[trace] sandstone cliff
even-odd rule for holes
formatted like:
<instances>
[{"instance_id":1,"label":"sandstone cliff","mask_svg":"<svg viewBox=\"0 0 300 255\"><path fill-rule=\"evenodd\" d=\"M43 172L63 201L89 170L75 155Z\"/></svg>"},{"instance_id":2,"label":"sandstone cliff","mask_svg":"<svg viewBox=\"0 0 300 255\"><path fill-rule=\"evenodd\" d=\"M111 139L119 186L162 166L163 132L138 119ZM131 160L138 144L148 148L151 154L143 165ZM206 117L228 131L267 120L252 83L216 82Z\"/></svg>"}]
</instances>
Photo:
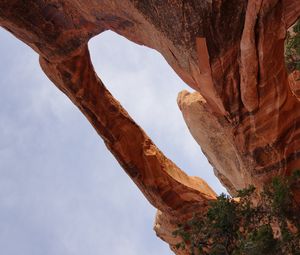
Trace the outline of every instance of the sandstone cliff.
<instances>
[{"instance_id":1,"label":"sandstone cliff","mask_svg":"<svg viewBox=\"0 0 300 255\"><path fill-rule=\"evenodd\" d=\"M216 195L203 180L188 176L161 152L109 92L94 71L90 58L87 43L90 38L106 30L111 30L124 36L136 43L145 45L160 52L180 77L197 92L190 94L183 91L178 98L178 103L188 127L213 166L216 175L232 194L250 184L260 187L274 175L288 175L300 164L300 104L298 100L298 90L297 73L288 76L284 63L284 43L287 29L300 17L300 5L298 0L239 0L235 1L225 0L200 1L186 0L89 0L85 1L71 0L28 1L14 0L1 0L0 5L0 25L34 49L40 56L40 63L45 73L62 92L66 94L87 118L104 141L107 147L150 202L159 210L156 219L155 230L160 237L171 245L172 250L177 241L171 234L176 224L189 218L195 212L200 212L206 209L210 200L215 199ZM176 253L186 254L184 250Z\"/></svg>"}]
</instances>

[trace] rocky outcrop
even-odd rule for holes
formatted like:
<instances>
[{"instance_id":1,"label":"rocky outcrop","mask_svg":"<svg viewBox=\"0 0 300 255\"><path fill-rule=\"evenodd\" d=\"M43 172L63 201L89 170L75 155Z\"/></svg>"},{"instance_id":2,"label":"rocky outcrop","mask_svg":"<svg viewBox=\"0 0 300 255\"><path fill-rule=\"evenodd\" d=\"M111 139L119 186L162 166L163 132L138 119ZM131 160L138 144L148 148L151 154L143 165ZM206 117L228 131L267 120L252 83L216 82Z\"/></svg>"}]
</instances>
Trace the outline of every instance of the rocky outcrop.
<instances>
[{"instance_id":1,"label":"rocky outcrop","mask_svg":"<svg viewBox=\"0 0 300 255\"><path fill-rule=\"evenodd\" d=\"M250 171L254 166L238 149L235 144L234 128L232 126L224 116L216 116L212 115L206 101L198 92L191 93L184 91L178 95L178 104L190 131L194 138L201 146L203 152L214 169L215 174L221 182L227 189L230 193L235 194L237 189L242 189L252 184L251 180Z\"/></svg>"},{"instance_id":2,"label":"rocky outcrop","mask_svg":"<svg viewBox=\"0 0 300 255\"><path fill-rule=\"evenodd\" d=\"M94 0L83 1L71 0L28 1L14 0L1 0L0 5L0 25L34 49L40 56L40 62L43 70L59 89L67 95L89 120L120 164L150 202L159 209L155 226L156 233L173 247L177 240L171 235L177 223L190 218L193 213L206 210L209 201L215 198L215 194L203 180L188 176L183 172L158 149L140 127L132 120L121 106L112 96L94 72L86 44L90 38L108 29L112 30L135 42L155 49L161 53L179 76L197 92L190 94L182 91L177 101L191 132L214 167L215 173L233 195L237 189L243 188L250 184L260 187L274 175L289 175L300 163L300 110L295 80L288 77L284 64L284 41L287 29L300 17L300 6L297 0L252 0L244 1L214 0L210 1L176 0L159 1L155 0ZM179 254L186 254L188 251L175 251Z\"/></svg>"}]
</instances>

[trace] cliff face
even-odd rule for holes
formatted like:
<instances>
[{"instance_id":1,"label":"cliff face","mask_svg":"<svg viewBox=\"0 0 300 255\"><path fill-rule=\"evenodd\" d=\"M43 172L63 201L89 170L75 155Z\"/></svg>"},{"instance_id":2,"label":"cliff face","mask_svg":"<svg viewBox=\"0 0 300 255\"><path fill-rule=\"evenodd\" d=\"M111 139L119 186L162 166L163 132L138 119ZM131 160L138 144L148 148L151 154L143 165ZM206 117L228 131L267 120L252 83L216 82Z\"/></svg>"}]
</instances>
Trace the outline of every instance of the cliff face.
<instances>
[{"instance_id":1,"label":"cliff face","mask_svg":"<svg viewBox=\"0 0 300 255\"><path fill-rule=\"evenodd\" d=\"M40 63L45 73L62 92L66 94L88 119L102 138L109 149L149 201L159 210L156 218L155 229L158 235L171 245L172 250L178 241L171 235L177 223L192 217L193 213L206 210L209 201L215 198L215 194L202 179L188 176L183 172L156 147L150 139L111 95L94 71L86 44L90 38L108 29L120 34L135 42L155 49L161 53L179 76L197 92L190 94L183 91L178 98L178 103L188 127L213 166L216 175L233 195L237 189L246 187L251 184L260 187L274 175L288 175L300 165L300 110L298 98L299 88L296 72L288 77L284 63L284 41L287 29L300 17L300 6L298 0L253 0L243 1L215 0L211 1L175 0L158 1L154 0L89 0L85 1L71 0L29 1L13 0L1 0L0 5L0 25L34 49L40 56ZM179 254L186 254L186 251L175 251Z\"/></svg>"}]
</instances>

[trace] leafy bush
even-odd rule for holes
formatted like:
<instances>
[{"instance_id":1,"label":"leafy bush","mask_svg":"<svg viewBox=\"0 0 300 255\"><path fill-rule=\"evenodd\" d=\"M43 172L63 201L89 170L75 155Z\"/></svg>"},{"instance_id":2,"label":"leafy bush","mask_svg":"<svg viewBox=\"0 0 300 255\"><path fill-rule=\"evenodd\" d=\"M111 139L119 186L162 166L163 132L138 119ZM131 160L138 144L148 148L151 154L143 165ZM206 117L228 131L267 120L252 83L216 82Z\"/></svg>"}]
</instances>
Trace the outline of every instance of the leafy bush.
<instances>
[{"instance_id":1,"label":"leafy bush","mask_svg":"<svg viewBox=\"0 0 300 255\"><path fill-rule=\"evenodd\" d=\"M287 34L285 46L285 60L287 68L289 72L293 72L295 70L300 70L300 20L298 20L294 26L293 25L292 31L288 31Z\"/></svg>"},{"instance_id":2,"label":"leafy bush","mask_svg":"<svg viewBox=\"0 0 300 255\"><path fill-rule=\"evenodd\" d=\"M238 254L257 255L259 254L270 255L278 254L278 242L275 238L274 240L272 229L270 225L263 225L258 228L259 229L254 229L253 231L249 233L245 240L243 240L243 241L239 248L234 254Z\"/></svg>"},{"instance_id":3,"label":"leafy bush","mask_svg":"<svg viewBox=\"0 0 300 255\"><path fill-rule=\"evenodd\" d=\"M200 254L207 255L251 255L270 254L300 255L300 235L298 231L300 224L298 215L299 209L293 199L293 195L292 191L293 187L300 179L300 171L295 171L291 177L283 178L276 177L267 185L259 195L255 193L255 188L252 186L238 192L239 202L222 193L216 200L211 202L208 211L201 215L196 215L186 223L179 225L177 230L173 234L182 238L182 242L177 244L176 249L189 249L191 255L196 255ZM276 228L278 233L273 232ZM256 200L255 205L252 201Z\"/></svg>"}]
</instances>

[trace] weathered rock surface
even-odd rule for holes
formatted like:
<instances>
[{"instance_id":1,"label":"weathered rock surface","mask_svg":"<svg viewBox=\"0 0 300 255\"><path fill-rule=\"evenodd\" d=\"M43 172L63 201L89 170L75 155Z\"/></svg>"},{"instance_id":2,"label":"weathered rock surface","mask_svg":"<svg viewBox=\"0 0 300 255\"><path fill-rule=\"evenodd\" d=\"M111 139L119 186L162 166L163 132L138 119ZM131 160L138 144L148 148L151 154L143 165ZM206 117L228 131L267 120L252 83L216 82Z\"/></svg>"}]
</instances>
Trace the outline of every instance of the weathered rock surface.
<instances>
[{"instance_id":1,"label":"weathered rock surface","mask_svg":"<svg viewBox=\"0 0 300 255\"><path fill-rule=\"evenodd\" d=\"M224 116L216 116L212 115L205 100L198 92L191 93L184 91L178 95L178 103L188 127L195 140L200 144L203 152L214 167L215 174L230 193L235 194L236 189L241 189L252 184L249 172L253 168L253 164L239 151L234 142L234 129Z\"/></svg>"},{"instance_id":2,"label":"weathered rock surface","mask_svg":"<svg viewBox=\"0 0 300 255\"><path fill-rule=\"evenodd\" d=\"M0 25L34 49L40 56L40 62L43 70L59 89L64 92L89 120L124 169L150 202L159 209L155 226L156 233L173 247L177 240L171 234L177 222L183 221L188 218L195 212L206 210L209 200L215 199L215 194L204 181L188 176L183 172L158 149L107 90L94 71L87 48L87 43L90 38L108 29L112 30L135 42L158 50L182 79L198 92L191 94L182 91L178 99L179 106L191 132L214 167L216 174L231 193L250 184L260 187L274 175L287 175L300 165L300 107L297 97L298 84L294 76L288 77L284 64L284 42L286 31L300 16L300 7L299 0L239 0L235 1L227 0L198 1L188 0L88 0L84 1L72 0L27 0L1 0L0 5ZM179 254L187 254L187 251L175 251Z\"/></svg>"},{"instance_id":3,"label":"weathered rock surface","mask_svg":"<svg viewBox=\"0 0 300 255\"><path fill-rule=\"evenodd\" d=\"M290 74L289 77L290 87L292 91L292 93L296 96L299 101L300 99L300 71L298 70L296 70Z\"/></svg>"}]
</instances>

